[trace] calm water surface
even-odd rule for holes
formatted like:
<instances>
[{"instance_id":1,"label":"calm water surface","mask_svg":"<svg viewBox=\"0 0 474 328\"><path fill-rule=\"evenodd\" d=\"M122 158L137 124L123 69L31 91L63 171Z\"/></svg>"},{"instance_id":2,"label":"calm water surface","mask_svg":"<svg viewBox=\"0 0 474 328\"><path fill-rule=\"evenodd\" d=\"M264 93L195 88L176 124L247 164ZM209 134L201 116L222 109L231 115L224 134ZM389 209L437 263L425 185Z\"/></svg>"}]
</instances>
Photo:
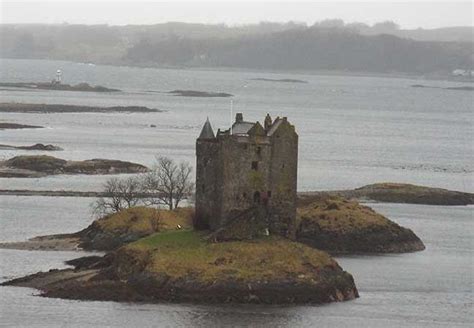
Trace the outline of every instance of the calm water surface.
<instances>
[{"instance_id":1,"label":"calm water surface","mask_svg":"<svg viewBox=\"0 0 474 328\"><path fill-rule=\"evenodd\" d=\"M234 111L243 111L245 119L262 121L267 112L274 116L287 116L295 125L300 136L298 189L303 190L315 190L351 188L382 181L410 182L419 184L453 189L474 191L474 141L473 92L428 88L412 88L413 83L442 87L463 85L455 82L387 78L281 74L254 72L201 71L100 66L54 61L22 60L1 60L0 81L22 82L35 81L49 81L57 68L62 68L65 82L73 84L85 81L123 90L118 93L92 93L31 90L27 91L0 90L0 96L3 102L18 102L104 106L125 105L138 105L167 110L163 113L122 113L42 114L0 113L0 120L45 126L46 129L12 130L0 131L1 144L26 145L38 142L57 144L66 150L55 155L70 159L108 158L134 161L149 165L157 154L194 162L195 139L208 115L215 129L228 127L230 119L230 98L199 98L177 97L162 92L178 89L228 92L234 94ZM100 189L103 177L51 177L39 179L0 179L0 188L25 189L68 189L85 190ZM290 77L306 80L310 83L275 83L250 80L262 76L276 78ZM0 158L7 158L23 152L0 150Z\"/></svg>"},{"instance_id":2,"label":"calm water surface","mask_svg":"<svg viewBox=\"0 0 474 328\"><path fill-rule=\"evenodd\" d=\"M134 113L42 114L0 113L0 121L42 125L46 129L0 130L0 144L27 145L39 142L56 144L65 149L53 155L69 159L106 158L128 160L150 165L156 153L194 162L194 143L203 122L209 116L215 129L229 125L229 98L185 98L172 96L162 92L180 88L234 93L234 108L251 120L262 120L266 113L288 116L300 134L298 189L305 190L344 189L382 181L406 182L474 192L473 92L410 87L413 83L443 87L461 85L453 82L402 79L238 72L195 71L99 66L53 61L18 60L0 60L0 81L22 82L51 80L57 68L63 69L65 82L73 84L85 81L123 90L115 95L74 92L0 90L1 101L109 106L118 105L139 105L167 110L163 113ZM72 301L37 297L31 288L0 287L0 326L13 327L284 327L473 327L473 207L452 207L382 204L370 204L373 208L399 223L414 230L426 244L427 250L418 253L380 256L358 256L336 258L343 268L353 274L361 296L358 300L321 306L276 307L262 306L210 306ZM36 197L0 196L0 241L20 241L37 235L78 231L91 223L90 198ZM37 252L0 249L0 282L44 269L65 267L63 261L86 254L82 252ZM105 179L99 176L57 176L38 179L0 179L0 189L98 190ZM308 84L272 83L249 80L256 77L307 79ZM10 151L0 150L0 159L20 154L33 154L41 152Z\"/></svg>"}]
</instances>

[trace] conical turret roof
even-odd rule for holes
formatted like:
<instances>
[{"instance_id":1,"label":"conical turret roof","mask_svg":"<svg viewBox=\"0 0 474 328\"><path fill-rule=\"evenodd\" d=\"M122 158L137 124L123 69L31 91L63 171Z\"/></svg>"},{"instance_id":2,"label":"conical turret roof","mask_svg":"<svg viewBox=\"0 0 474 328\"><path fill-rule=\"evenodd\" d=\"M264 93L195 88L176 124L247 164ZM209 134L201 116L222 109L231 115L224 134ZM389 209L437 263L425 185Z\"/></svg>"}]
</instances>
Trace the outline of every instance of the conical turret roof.
<instances>
[{"instance_id":1,"label":"conical turret roof","mask_svg":"<svg viewBox=\"0 0 474 328\"><path fill-rule=\"evenodd\" d=\"M209 119L208 117L202 129L198 139L211 139L215 138L215 134L214 133L211 125L209 121Z\"/></svg>"}]
</instances>

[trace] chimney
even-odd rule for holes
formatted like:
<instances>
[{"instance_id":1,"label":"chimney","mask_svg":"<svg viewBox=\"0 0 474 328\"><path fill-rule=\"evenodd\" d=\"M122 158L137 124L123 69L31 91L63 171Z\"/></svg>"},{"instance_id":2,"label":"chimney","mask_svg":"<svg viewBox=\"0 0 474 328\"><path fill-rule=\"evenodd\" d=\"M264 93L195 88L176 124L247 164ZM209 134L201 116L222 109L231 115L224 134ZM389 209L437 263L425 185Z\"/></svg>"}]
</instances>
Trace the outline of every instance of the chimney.
<instances>
[{"instance_id":1,"label":"chimney","mask_svg":"<svg viewBox=\"0 0 474 328\"><path fill-rule=\"evenodd\" d=\"M241 113L237 113L235 118L235 122L238 123L242 123L243 121L243 114Z\"/></svg>"}]
</instances>

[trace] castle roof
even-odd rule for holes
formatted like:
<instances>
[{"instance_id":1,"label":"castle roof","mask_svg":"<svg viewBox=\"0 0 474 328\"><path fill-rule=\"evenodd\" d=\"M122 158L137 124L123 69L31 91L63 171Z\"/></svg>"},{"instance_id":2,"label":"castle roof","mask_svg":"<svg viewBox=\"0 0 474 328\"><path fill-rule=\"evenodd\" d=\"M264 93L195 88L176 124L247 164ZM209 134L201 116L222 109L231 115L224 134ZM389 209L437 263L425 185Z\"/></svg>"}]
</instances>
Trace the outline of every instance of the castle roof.
<instances>
[{"instance_id":1,"label":"castle roof","mask_svg":"<svg viewBox=\"0 0 474 328\"><path fill-rule=\"evenodd\" d=\"M198 139L211 139L215 138L215 134L214 133L211 125L208 118L207 119L202 129Z\"/></svg>"},{"instance_id":2,"label":"castle roof","mask_svg":"<svg viewBox=\"0 0 474 328\"><path fill-rule=\"evenodd\" d=\"M233 135L244 134L248 134L248 131L254 127L255 123L253 122L245 122L241 121L243 122L235 122L232 126L232 133Z\"/></svg>"},{"instance_id":3,"label":"castle roof","mask_svg":"<svg viewBox=\"0 0 474 328\"><path fill-rule=\"evenodd\" d=\"M273 135L281 124L282 124L283 121L284 120L278 117L277 117L271 126L267 134L269 136Z\"/></svg>"}]
</instances>

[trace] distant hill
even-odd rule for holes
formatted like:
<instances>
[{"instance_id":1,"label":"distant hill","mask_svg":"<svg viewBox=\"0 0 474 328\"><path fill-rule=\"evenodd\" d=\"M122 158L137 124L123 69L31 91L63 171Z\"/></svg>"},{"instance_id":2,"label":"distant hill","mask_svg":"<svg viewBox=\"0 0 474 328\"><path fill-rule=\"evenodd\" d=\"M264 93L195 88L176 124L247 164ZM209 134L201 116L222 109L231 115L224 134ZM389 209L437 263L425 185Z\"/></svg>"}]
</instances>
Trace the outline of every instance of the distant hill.
<instances>
[{"instance_id":1,"label":"distant hill","mask_svg":"<svg viewBox=\"0 0 474 328\"><path fill-rule=\"evenodd\" d=\"M361 23L345 24L340 20L327 20L309 27L304 24L292 23L265 23L234 27L219 25L172 23L149 25L110 26L106 25L46 25L42 24L0 25L0 56L4 58L28 58L70 60L70 61L148 66L199 67L229 67L259 69L294 70L326 70L391 73L428 74L447 74L455 69L472 69L474 60L472 37L474 29L470 27L443 28L430 30L401 30L394 22L384 22L369 26Z\"/></svg>"}]
</instances>

